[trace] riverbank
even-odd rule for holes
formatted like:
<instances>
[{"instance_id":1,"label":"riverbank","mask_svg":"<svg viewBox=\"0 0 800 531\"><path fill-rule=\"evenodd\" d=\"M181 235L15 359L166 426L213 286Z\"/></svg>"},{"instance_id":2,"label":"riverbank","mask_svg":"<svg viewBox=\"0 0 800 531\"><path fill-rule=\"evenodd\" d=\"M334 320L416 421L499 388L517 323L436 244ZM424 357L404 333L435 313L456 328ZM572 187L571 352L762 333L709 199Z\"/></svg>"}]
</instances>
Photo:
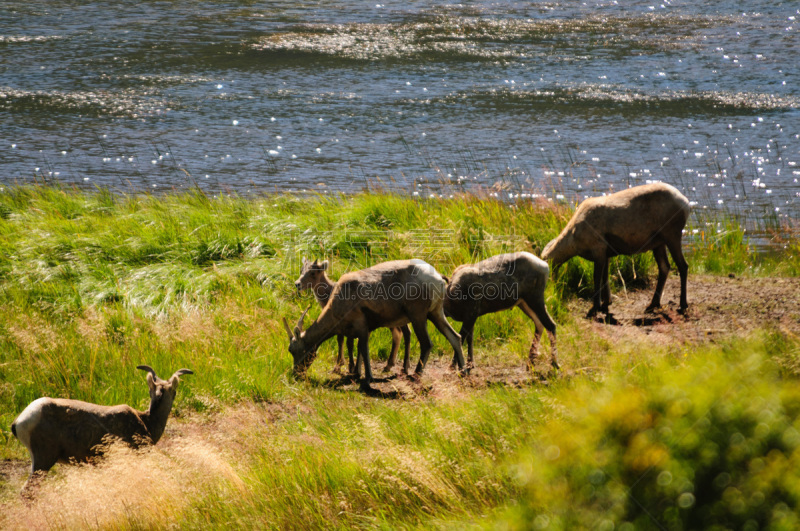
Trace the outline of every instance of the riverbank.
<instances>
[{"instance_id":1,"label":"riverbank","mask_svg":"<svg viewBox=\"0 0 800 531\"><path fill-rule=\"evenodd\" d=\"M676 274L670 275L660 315L643 319L655 269L651 256L617 259L613 265L615 326L584 320L592 268L575 258L547 288L547 305L557 322L561 374L541 381L523 366L534 328L521 311L480 319L476 328L476 369L464 379L449 371L449 345L435 335L431 364L420 382L408 381L396 372L379 376L380 397L364 396L353 382L331 373L335 347L325 344L305 381L294 381L280 317L296 318L313 299L298 296L293 286L302 256L329 258L334 279L347 270L394 258L423 257L446 275L457 265L502 252L528 250L537 254L568 220L572 210L545 201L510 204L478 197L424 200L377 194L334 198L260 197L209 197L199 192L166 196L91 194L48 188L16 188L0 194L0 458L0 527L115 527L239 525L250 527L457 527L593 525L604 518L619 524L744 525L747 521L791 527L797 506L797 451L800 296L800 245L789 235L781 235L785 248L769 254L755 252L732 219L688 227L689 315L675 313ZM147 394L139 363L147 363L165 374L186 366L197 374L185 377L164 440L139 454L118 448L98 467L55 467L32 506L17 498L29 457L7 430L12 420L32 399L45 395L146 407ZM370 342L377 368L389 353L389 333L379 330Z\"/></svg>"}]
</instances>

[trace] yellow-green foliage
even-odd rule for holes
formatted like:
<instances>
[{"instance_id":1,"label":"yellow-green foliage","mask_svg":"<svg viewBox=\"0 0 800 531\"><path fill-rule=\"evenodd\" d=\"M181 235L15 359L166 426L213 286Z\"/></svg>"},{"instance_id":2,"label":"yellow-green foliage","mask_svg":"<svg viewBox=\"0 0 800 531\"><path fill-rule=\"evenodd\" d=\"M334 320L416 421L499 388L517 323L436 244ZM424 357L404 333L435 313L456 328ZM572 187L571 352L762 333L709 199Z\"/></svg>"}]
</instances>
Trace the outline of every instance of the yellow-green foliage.
<instances>
[{"instance_id":1,"label":"yellow-green foliage","mask_svg":"<svg viewBox=\"0 0 800 531\"><path fill-rule=\"evenodd\" d=\"M584 381L558 396L560 417L544 425L533 447L509 468L525 492L519 506L509 513L507 522L513 527L587 528L752 529L771 527L795 530L800 524L800 392L796 379L784 380L770 357L786 353L768 351L770 342L751 341L728 349L699 351L683 368L667 362L655 362L642 374L609 376L600 383Z\"/></svg>"}]
</instances>

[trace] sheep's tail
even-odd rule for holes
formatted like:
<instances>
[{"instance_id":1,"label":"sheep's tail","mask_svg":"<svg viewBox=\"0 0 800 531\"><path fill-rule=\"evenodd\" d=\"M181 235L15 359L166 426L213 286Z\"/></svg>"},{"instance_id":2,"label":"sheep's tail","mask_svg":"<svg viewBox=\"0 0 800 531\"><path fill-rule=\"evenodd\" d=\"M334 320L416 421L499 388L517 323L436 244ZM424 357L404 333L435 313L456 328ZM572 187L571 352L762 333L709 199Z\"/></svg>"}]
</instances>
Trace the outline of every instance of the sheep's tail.
<instances>
[{"instance_id":1,"label":"sheep's tail","mask_svg":"<svg viewBox=\"0 0 800 531\"><path fill-rule=\"evenodd\" d=\"M14 436L17 437L16 426L16 422L13 422L11 426L11 431Z\"/></svg>"}]
</instances>

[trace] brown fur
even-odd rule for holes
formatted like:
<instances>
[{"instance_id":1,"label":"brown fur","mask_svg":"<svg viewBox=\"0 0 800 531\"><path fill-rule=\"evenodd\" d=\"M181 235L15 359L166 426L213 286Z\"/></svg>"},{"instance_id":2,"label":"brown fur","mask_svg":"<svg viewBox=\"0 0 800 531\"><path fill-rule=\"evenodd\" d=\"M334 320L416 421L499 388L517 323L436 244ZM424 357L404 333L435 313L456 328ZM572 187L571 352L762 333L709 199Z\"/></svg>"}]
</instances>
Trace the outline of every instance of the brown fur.
<instances>
[{"instance_id":1,"label":"brown fur","mask_svg":"<svg viewBox=\"0 0 800 531\"><path fill-rule=\"evenodd\" d=\"M300 277L295 281L295 285L299 292L311 289L321 308L325 308L336 284L325 274L329 264L327 260L320 263L316 260L312 262L303 258ZM410 361L410 330L407 324L402 326L391 328L392 338L392 344L390 356L384 371L388 372L395 366L401 338L404 338L404 373L408 373ZM354 365L353 351L354 337L347 337L347 347L349 362L348 367L349 373L360 375L362 359L358 357L358 363ZM333 371L338 373L344 362L343 350L345 335L337 334L338 356Z\"/></svg>"},{"instance_id":2,"label":"brown fur","mask_svg":"<svg viewBox=\"0 0 800 531\"><path fill-rule=\"evenodd\" d=\"M460 331L462 342L466 342L468 347L468 363L473 364L473 330L477 318L483 315L518 307L534 322L536 330L535 336L529 351L529 361L532 368L534 359L538 356L538 349L543 329L547 329L550 340L551 350L551 363L554 368L558 368L556 344L556 326L547 311L544 296L544 292L549 274L548 264L530 253L519 252L495 256L475 264L461 265L454 271L448 284L444 306L445 314L450 317L463 323Z\"/></svg>"},{"instance_id":3,"label":"brown fur","mask_svg":"<svg viewBox=\"0 0 800 531\"><path fill-rule=\"evenodd\" d=\"M610 304L610 291L608 283L608 259L618 255L632 255L652 250L659 269L659 274L655 292L647 311L659 308L663 289L670 268L667 253L667 249L676 263L681 279L680 310L684 311L688 306L686 290L688 265L682 253L681 244L682 233L690 212L689 201L675 187L662 183L656 183L631 188L608 196L587 199L580 204L573 216L559 236L547 244L542 254L543 259L553 261L554 272L563 263L576 255L594 262L594 288L593 305L590 315L594 315L597 311L607 311Z\"/></svg>"},{"instance_id":4,"label":"brown fur","mask_svg":"<svg viewBox=\"0 0 800 531\"><path fill-rule=\"evenodd\" d=\"M148 410L140 412L126 405L105 406L69 399L40 398L29 405L17 418L12 425L12 432L28 449L32 459L32 475L39 471L46 472L58 462L65 463L86 460L101 453L103 445L111 439L118 439L133 446L156 443L162 435L176 394L180 375L193 373L187 369L178 370L168 381L159 379L153 370L145 365L138 368L148 371L147 378L151 400Z\"/></svg>"},{"instance_id":5,"label":"brown fur","mask_svg":"<svg viewBox=\"0 0 800 531\"><path fill-rule=\"evenodd\" d=\"M302 316L292 332L284 321L290 340L289 350L293 357L295 373L303 373L313 360L318 346L326 340L338 334L358 338L358 353L363 359L365 374L362 385L368 387L372 379L369 355L368 341L371 331L383 327L398 327L411 323L420 344L421 354L415 373L422 374L432 345L427 332L427 320L431 321L448 340L454 348L459 368L464 369L464 363L459 336L452 328L444 316L443 305L446 283L432 266L420 260L402 260L382 263L366 269L348 273L342 276L331 293L329 301L316 321L306 331L302 329Z\"/></svg>"}]
</instances>

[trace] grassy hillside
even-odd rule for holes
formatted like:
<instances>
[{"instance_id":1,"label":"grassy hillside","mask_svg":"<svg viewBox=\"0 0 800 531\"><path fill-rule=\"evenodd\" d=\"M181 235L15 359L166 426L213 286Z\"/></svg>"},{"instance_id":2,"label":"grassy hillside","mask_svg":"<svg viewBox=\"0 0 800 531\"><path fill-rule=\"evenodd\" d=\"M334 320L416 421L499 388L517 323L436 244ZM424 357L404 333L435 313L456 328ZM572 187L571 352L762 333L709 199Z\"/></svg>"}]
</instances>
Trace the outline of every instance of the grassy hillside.
<instances>
[{"instance_id":1,"label":"grassy hillside","mask_svg":"<svg viewBox=\"0 0 800 531\"><path fill-rule=\"evenodd\" d=\"M537 254L568 220L572 209L547 202L510 204L473 197L438 200L375 194L333 198L280 196L249 198L209 197L200 192L160 196L89 193L46 187L21 187L0 191L0 457L6 460L0 476L0 526L61 527L149 527L174 522L183 527L238 524L250 527L491 527L496 526L558 528L628 523L641 527L751 526L793 527L800 489L796 476L799 436L796 370L800 347L795 329L765 321L751 332L716 338L714 342L629 340L583 320L574 310L591 286L591 264L575 258L548 287L547 304L558 325L562 375L543 383L521 369L532 335L532 324L518 310L480 319L476 328L477 364L484 370L463 380L446 369L451 353L445 339L435 333L431 368L410 394L402 377L389 380L400 399L366 397L330 373L335 345L325 344L306 381L294 381L281 317L296 318L313 299L294 290L302 256L330 258L333 277L387 259L423 257L445 275L458 265L503 252L526 250ZM187 366L197 374L184 378L166 435L157 446L138 455L116 448L100 467L56 467L33 505L23 505L15 494L23 481L28 455L8 431L12 420L31 400L44 395L146 407L147 394L140 363L151 364L162 376ZM691 220L686 248L692 275L800 276L800 243L787 235L780 253L756 253L733 218ZM656 272L651 255L617 258L611 266L615 291L644 287ZM371 342L373 358L387 358L390 342L388 331L378 331Z\"/></svg>"}]
</instances>

